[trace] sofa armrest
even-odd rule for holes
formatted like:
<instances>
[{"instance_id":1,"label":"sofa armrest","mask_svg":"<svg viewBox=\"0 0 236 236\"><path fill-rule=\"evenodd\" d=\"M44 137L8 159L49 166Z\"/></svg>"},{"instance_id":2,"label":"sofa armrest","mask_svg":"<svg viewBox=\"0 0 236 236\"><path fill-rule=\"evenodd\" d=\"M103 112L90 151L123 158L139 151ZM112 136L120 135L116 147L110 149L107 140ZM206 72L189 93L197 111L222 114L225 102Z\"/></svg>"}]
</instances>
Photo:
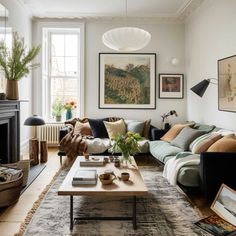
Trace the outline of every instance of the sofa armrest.
<instances>
[{"instance_id":1,"label":"sofa armrest","mask_svg":"<svg viewBox=\"0 0 236 236\"><path fill-rule=\"evenodd\" d=\"M62 140L65 135L69 133L71 129L67 126L64 127L59 130L59 142Z\"/></svg>"},{"instance_id":2,"label":"sofa armrest","mask_svg":"<svg viewBox=\"0 0 236 236\"><path fill-rule=\"evenodd\" d=\"M164 130L156 128L157 127L152 127L150 130L150 139L151 141L160 140L160 138L169 130Z\"/></svg>"},{"instance_id":3,"label":"sofa armrest","mask_svg":"<svg viewBox=\"0 0 236 236\"><path fill-rule=\"evenodd\" d=\"M222 183L224 183L230 187L234 189L236 189L236 177L235 173L236 161L236 153L213 152L204 152L206 153L201 153L200 158L200 172L201 188L206 198L214 198L216 195Z\"/></svg>"}]
</instances>

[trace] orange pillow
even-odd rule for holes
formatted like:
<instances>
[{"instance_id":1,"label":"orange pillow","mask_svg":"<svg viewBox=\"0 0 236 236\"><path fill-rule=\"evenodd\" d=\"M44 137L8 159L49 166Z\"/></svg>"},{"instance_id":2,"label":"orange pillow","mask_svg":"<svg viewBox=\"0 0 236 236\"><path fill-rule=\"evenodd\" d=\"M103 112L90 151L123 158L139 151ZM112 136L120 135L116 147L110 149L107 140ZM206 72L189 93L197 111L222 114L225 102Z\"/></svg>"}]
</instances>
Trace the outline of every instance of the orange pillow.
<instances>
[{"instance_id":1,"label":"orange pillow","mask_svg":"<svg viewBox=\"0 0 236 236\"><path fill-rule=\"evenodd\" d=\"M75 135L88 136L92 136L92 133L91 128L88 122L82 123L80 121L76 121L73 134Z\"/></svg>"},{"instance_id":2,"label":"orange pillow","mask_svg":"<svg viewBox=\"0 0 236 236\"><path fill-rule=\"evenodd\" d=\"M235 135L228 135L226 136L225 136L221 139L217 141L212 145L211 145L207 151L208 152L236 152L236 139Z\"/></svg>"},{"instance_id":3,"label":"orange pillow","mask_svg":"<svg viewBox=\"0 0 236 236\"><path fill-rule=\"evenodd\" d=\"M163 141L171 142L180 132L182 129L188 126L190 127L194 125L194 123L189 123L185 124L176 124L172 127L171 128L165 135L160 138Z\"/></svg>"}]
</instances>

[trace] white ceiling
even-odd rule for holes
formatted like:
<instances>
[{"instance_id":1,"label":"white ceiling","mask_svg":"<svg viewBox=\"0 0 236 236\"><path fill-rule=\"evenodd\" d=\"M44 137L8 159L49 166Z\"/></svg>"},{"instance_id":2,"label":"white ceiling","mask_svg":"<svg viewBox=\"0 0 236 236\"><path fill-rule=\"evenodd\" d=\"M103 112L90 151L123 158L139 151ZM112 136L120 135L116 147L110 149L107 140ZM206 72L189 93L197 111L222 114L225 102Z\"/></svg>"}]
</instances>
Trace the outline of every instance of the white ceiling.
<instances>
[{"instance_id":1,"label":"white ceiling","mask_svg":"<svg viewBox=\"0 0 236 236\"><path fill-rule=\"evenodd\" d=\"M17 0L24 4L25 7L29 9L32 15L36 17L64 17L68 18L99 17L126 17L126 0ZM190 6L194 6L199 5L204 0L127 0L127 17L159 17L176 18L180 17L184 14L186 14L187 8L189 12Z\"/></svg>"}]
</instances>

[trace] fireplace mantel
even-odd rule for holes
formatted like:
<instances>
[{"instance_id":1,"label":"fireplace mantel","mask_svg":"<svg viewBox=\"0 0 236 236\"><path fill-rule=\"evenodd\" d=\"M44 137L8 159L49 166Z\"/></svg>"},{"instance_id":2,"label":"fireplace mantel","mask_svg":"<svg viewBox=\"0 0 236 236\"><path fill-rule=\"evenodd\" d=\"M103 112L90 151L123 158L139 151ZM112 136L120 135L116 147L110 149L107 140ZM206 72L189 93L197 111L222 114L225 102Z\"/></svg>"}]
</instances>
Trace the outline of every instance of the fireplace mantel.
<instances>
[{"instance_id":1,"label":"fireplace mantel","mask_svg":"<svg viewBox=\"0 0 236 236\"><path fill-rule=\"evenodd\" d=\"M16 162L20 160L20 102L22 101L16 100L0 100L0 163L12 163Z\"/></svg>"}]
</instances>

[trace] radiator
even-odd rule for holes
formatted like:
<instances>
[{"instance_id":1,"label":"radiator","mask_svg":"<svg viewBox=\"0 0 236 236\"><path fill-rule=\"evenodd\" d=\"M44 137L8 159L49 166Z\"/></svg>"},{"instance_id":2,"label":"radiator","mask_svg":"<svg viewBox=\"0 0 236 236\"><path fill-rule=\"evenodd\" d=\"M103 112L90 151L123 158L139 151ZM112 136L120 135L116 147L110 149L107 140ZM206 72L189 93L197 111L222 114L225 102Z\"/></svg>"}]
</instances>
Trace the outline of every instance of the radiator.
<instances>
[{"instance_id":1,"label":"radiator","mask_svg":"<svg viewBox=\"0 0 236 236\"><path fill-rule=\"evenodd\" d=\"M39 140L40 141L47 141L48 146L58 146L59 144L59 130L66 125L62 124L48 123L43 126L38 126L37 129L37 137Z\"/></svg>"}]
</instances>

